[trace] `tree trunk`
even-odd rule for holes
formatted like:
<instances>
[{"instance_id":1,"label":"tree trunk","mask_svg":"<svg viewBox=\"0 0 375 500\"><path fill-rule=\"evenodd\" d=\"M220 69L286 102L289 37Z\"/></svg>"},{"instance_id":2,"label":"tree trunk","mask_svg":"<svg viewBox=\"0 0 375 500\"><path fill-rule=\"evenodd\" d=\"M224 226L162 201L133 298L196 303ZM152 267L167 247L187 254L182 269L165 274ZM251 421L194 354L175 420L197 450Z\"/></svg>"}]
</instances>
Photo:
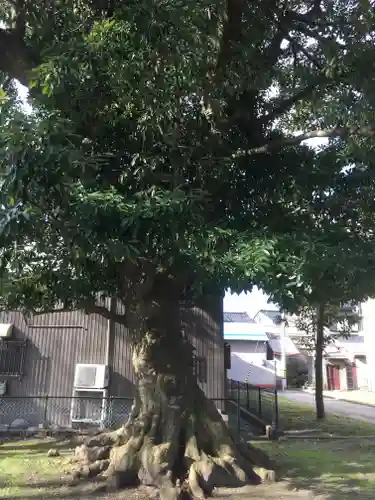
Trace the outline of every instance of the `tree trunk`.
<instances>
[{"instance_id":1,"label":"tree trunk","mask_svg":"<svg viewBox=\"0 0 375 500\"><path fill-rule=\"evenodd\" d=\"M319 421L325 418L325 412L323 394L323 359L324 337L324 304L319 304L317 308L316 325L316 333L315 356L315 391L316 413L316 417Z\"/></svg>"},{"instance_id":2,"label":"tree trunk","mask_svg":"<svg viewBox=\"0 0 375 500\"><path fill-rule=\"evenodd\" d=\"M258 484L262 479L273 480L275 475L270 461L264 453L232 438L213 402L207 399L197 383L193 370L193 348L179 330L172 331L168 326L164 331L153 321L153 326L134 347L133 362L138 383L135 400L127 423L117 431L96 436L77 449L76 456L83 464L78 474L82 476L92 476L100 473L112 487L124 487L142 484L158 489L160 500L176 500L180 498L204 499L217 486L239 485L249 483Z\"/></svg>"}]
</instances>

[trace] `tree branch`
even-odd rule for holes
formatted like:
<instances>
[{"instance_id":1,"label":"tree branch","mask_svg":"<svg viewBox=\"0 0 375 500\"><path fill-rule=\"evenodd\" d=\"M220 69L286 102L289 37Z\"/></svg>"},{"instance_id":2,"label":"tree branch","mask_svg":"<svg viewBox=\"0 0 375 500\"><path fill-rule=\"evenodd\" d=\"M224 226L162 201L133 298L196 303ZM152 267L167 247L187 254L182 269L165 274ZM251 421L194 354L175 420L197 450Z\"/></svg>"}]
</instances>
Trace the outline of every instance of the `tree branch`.
<instances>
[{"instance_id":1,"label":"tree branch","mask_svg":"<svg viewBox=\"0 0 375 500\"><path fill-rule=\"evenodd\" d=\"M318 86L329 82L328 78L324 75L321 75L315 79L315 81L299 90L293 95L285 99L280 101L271 111L259 119L259 122L264 125L269 123L273 120L289 110L293 105L303 98L307 96L313 92Z\"/></svg>"},{"instance_id":2,"label":"tree branch","mask_svg":"<svg viewBox=\"0 0 375 500\"><path fill-rule=\"evenodd\" d=\"M310 24L316 21L323 13L321 6L321 0L314 0L312 6L310 10L304 14L298 13L289 9L286 14L287 16L292 18L297 21L302 22L306 24Z\"/></svg>"},{"instance_id":3,"label":"tree branch","mask_svg":"<svg viewBox=\"0 0 375 500\"><path fill-rule=\"evenodd\" d=\"M26 30L26 17L25 0L15 0L16 15L14 32L21 40L24 38Z\"/></svg>"},{"instance_id":4,"label":"tree branch","mask_svg":"<svg viewBox=\"0 0 375 500\"><path fill-rule=\"evenodd\" d=\"M119 323L125 326L128 326L127 314L118 314L109 310L107 307L92 304L84 308L85 312L89 314L98 314L109 320Z\"/></svg>"},{"instance_id":5,"label":"tree branch","mask_svg":"<svg viewBox=\"0 0 375 500\"><path fill-rule=\"evenodd\" d=\"M12 31L3 29L0 32L0 70L7 74L12 78L16 79L22 84L26 86L28 85L31 71L37 64L31 55L29 50L22 38L18 36L16 30Z\"/></svg>"},{"instance_id":6,"label":"tree branch","mask_svg":"<svg viewBox=\"0 0 375 500\"><path fill-rule=\"evenodd\" d=\"M261 146L246 151L240 152L244 155L264 154L283 147L297 145L306 140L317 138L333 138L337 137L346 138L352 136L375 137L375 125L360 127L359 126L351 127L339 127L327 129L315 130L298 135L294 137L275 139L270 139L269 142Z\"/></svg>"},{"instance_id":7,"label":"tree branch","mask_svg":"<svg viewBox=\"0 0 375 500\"><path fill-rule=\"evenodd\" d=\"M226 20L224 23L223 31L216 67L216 72L222 68L225 67L230 57L230 54L233 47L241 38L241 21L244 9L244 0L226 0Z\"/></svg>"},{"instance_id":8,"label":"tree branch","mask_svg":"<svg viewBox=\"0 0 375 500\"><path fill-rule=\"evenodd\" d=\"M118 314L111 311L106 307L98 305L91 303L83 302L74 309L83 310L88 314L98 314L109 320L128 326L126 314ZM71 312L73 309L69 307L64 306L60 308L55 308L45 309L38 311L32 311L32 316L38 316L46 314L58 313Z\"/></svg>"},{"instance_id":9,"label":"tree branch","mask_svg":"<svg viewBox=\"0 0 375 500\"><path fill-rule=\"evenodd\" d=\"M289 35L286 35L286 38L291 44L293 46L305 55L306 58L315 66L320 70L322 70L323 66L317 58L307 50L297 41Z\"/></svg>"}]
</instances>

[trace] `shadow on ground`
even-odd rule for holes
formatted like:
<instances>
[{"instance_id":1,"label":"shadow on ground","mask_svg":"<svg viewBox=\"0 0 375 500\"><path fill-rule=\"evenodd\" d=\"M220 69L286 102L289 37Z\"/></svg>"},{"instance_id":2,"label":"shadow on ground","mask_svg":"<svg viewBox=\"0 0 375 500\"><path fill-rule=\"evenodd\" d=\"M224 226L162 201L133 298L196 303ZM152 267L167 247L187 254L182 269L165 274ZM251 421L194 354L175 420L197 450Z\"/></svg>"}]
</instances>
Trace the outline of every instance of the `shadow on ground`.
<instances>
[{"instance_id":1,"label":"shadow on ground","mask_svg":"<svg viewBox=\"0 0 375 500\"><path fill-rule=\"evenodd\" d=\"M6 452L7 455L12 453L22 453L27 454L47 452L52 448L57 448L60 450L65 450L73 448L82 443L82 439L74 437L70 438L63 437L59 439L53 438L49 438L28 440L28 439L8 442L6 441L0 445L0 452Z\"/></svg>"},{"instance_id":2,"label":"shadow on ground","mask_svg":"<svg viewBox=\"0 0 375 500\"><path fill-rule=\"evenodd\" d=\"M315 441L291 440L289 441L269 444L264 448L279 464L281 474L290 481L290 489L308 489L319 495L323 495L328 500L343 500L357 498L364 500L373 500L375 496L375 445L374 441L352 440Z\"/></svg>"},{"instance_id":3,"label":"shadow on ground","mask_svg":"<svg viewBox=\"0 0 375 500\"><path fill-rule=\"evenodd\" d=\"M98 488L102 485L96 481L84 480L78 480L73 483L67 476L66 478L46 480L37 480L27 483L20 482L18 483L13 482L9 485L5 483L0 484L0 489L4 488L5 497L0 495L0 500L8 500L11 498L14 500L38 500L61 499L70 500L74 498L85 499L87 498L92 499L100 498L101 499L107 498L103 489ZM6 495L6 488L10 486L12 488L12 496ZM123 490L122 494L125 495L127 490Z\"/></svg>"}]
</instances>

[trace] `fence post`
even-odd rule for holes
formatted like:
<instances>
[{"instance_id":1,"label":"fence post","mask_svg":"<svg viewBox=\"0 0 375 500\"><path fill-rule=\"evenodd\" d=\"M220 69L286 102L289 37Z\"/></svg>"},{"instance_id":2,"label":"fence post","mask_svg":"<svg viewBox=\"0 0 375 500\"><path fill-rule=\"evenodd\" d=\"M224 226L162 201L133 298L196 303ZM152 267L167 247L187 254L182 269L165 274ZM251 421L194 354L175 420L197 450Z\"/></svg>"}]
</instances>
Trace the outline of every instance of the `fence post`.
<instances>
[{"instance_id":1,"label":"fence post","mask_svg":"<svg viewBox=\"0 0 375 500\"><path fill-rule=\"evenodd\" d=\"M262 402L261 389L259 386L258 391L258 407L259 415L262 416Z\"/></svg>"},{"instance_id":2,"label":"fence post","mask_svg":"<svg viewBox=\"0 0 375 500\"><path fill-rule=\"evenodd\" d=\"M43 427L46 428L47 428L47 421L48 403L49 397L50 396L46 395L44 401L43 421Z\"/></svg>"},{"instance_id":3,"label":"fence post","mask_svg":"<svg viewBox=\"0 0 375 500\"><path fill-rule=\"evenodd\" d=\"M278 398L278 394L277 387L275 387L274 396L275 414L275 427L277 431L279 427L279 417Z\"/></svg>"},{"instance_id":4,"label":"fence post","mask_svg":"<svg viewBox=\"0 0 375 500\"><path fill-rule=\"evenodd\" d=\"M247 410L250 410L250 406L249 389L249 385L250 384L246 383L246 404Z\"/></svg>"},{"instance_id":5,"label":"fence post","mask_svg":"<svg viewBox=\"0 0 375 500\"><path fill-rule=\"evenodd\" d=\"M240 420L240 384L238 381L237 390L237 429L239 435L240 433L240 427L241 429Z\"/></svg>"}]
</instances>

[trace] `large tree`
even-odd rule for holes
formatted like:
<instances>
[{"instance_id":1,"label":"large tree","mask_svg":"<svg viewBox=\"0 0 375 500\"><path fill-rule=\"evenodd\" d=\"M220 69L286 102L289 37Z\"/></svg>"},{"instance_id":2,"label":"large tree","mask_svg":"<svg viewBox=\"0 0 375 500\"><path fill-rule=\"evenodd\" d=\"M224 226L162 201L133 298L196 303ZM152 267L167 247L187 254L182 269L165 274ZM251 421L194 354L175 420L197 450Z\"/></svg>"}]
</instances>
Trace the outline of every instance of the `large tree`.
<instances>
[{"instance_id":1,"label":"large tree","mask_svg":"<svg viewBox=\"0 0 375 500\"><path fill-rule=\"evenodd\" d=\"M4 307L35 311L54 311L58 305L99 313L125 324L134 338L134 366L138 379L138 393L128 422L119 432L100 438L102 460L93 466L124 484L134 481L140 469L142 478L160 488L162 500L176 499L180 493L177 479L188 473L188 486L192 495L201 499L225 470L242 481L255 479L249 464L261 463L261 455L234 444L213 405L203 396L193 376L191 348L181 333L180 311L207 293L248 288L265 272L274 248L283 237L316 227L311 204L339 176L343 163L351 163L356 174L371 167L371 141L374 131L367 118L373 116L372 84L374 52L373 39L374 14L367 1L279 1L152 1L122 2L114 0L5 0L0 3L0 67L4 82L1 100L2 207L2 271L11 285L3 296ZM321 168L320 153L299 145L305 138L330 137L335 149L330 166ZM114 315L96 301L99 294L115 297L124 304L125 314ZM26 112L14 95L14 78L30 89L30 109Z\"/></svg>"}]
</instances>

